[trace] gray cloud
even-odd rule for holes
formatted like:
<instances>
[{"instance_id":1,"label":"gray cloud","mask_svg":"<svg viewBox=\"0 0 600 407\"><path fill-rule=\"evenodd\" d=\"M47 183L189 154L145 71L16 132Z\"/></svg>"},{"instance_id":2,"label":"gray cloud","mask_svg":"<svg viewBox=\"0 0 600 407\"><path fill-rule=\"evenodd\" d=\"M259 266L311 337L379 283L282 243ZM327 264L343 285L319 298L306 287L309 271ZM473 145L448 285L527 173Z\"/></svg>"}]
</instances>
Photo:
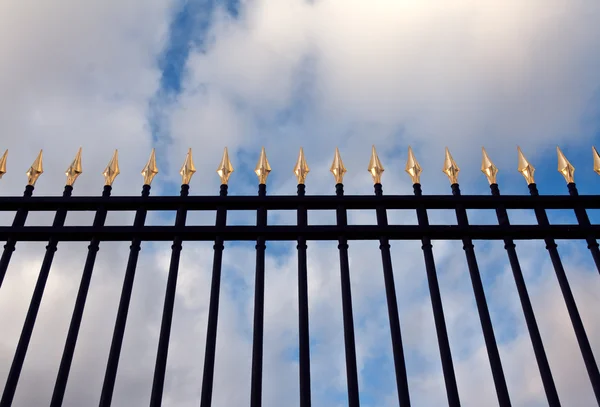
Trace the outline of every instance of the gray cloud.
<instances>
[{"instance_id":1,"label":"gray cloud","mask_svg":"<svg viewBox=\"0 0 600 407\"><path fill-rule=\"evenodd\" d=\"M224 146L229 145L237 172L232 176L231 193L256 193L249 174L264 143L274 170L269 179L269 194L293 194L296 182L291 172L298 148L303 144L312 171L308 183L309 193L332 193L332 178L327 171L337 144L349 170L345 183L348 193L370 193L370 179L366 170L371 144L376 143L387 170L384 178L386 193L413 193L403 170L406 144L412 143L425 170L423 182L426 193L449 191L441 168L443 146L448 144L461 167L464 190L484 191L485 184L478 171L479 146L484 143L499 166L514 168L514 145L519 142L531 155L552 143L587 144L596 130L587 118L600 85L598 6L588 1L470 2L425 5L413 1L391 2L261 0L244 4L238 21L219 13L214 17L208 49L190 54L182 94L163 112L173 143L165 147L153 192L160 195L164 180L174 181L187 147L193 147L198 173L192 182L192 193L215 194L219 179L213 174ZM174 5L166 1L106 2L84 6L65 0L50 6L7 3L0 17L0 87L0 148L10 147L9 172L1 182L2 194L20 195L25 179L23 175L39 148L44 148L46 172L37 184L36 195L58 194L64 182L63 173L80 144L84 150L84 175L76 182L76 194L99 194L102 185L100 173L116 147L120 149L122 174L115 184L115 194L139 194L141 169L152 145L147 105L160 86L156 59L165 44L167 25ZM181 263L164 401L169 406L197 405L201 382L212 255L211 244L185 244ZM249 399L254 254L252 244L226 248L219 326L214 399L217 406L244 405ZM113 405L142 405L148 403L169 257L169 244L145 245L139 263ZM435 242L435 252L458 381L464 406L495 405L493 385L460 244ZM50 397L84 260L85 245L60 244L14 405L42 406ZM395 275L414 406L443 405L445 398L435 335L419 244L393 243ZM391 350L377 245L355 242L350 248L361 389L373 397L372 406L395 405L395 386L391 374ZM125 244L102 244L65 400L66 406L85 406L99 397L128 250ZM345 382L339 274L335 245L309 244L309 281L315 406L343 405ZM557 285L542 246L518 245L560 396L566 406L591 405L593 398ZM544 405L543 391L502 247L476 245L496 330L502 334L501 353L515 406ZM295 405L298 365L293 356L297 332L295 255L292 251L268 258L265 321L265 406ZM6 377L41 261L44 244L20 244L0 294L0 382ZM584 247L565 247L565 262L594 350L600 349L598 277L588 264ZM373 222L372 214L350 214L352 222ZM393 213L389 218L397 223L411 222L406 213ZM454 222L446 213L434 213L431 222ZM111 223L131 222L131 214L111 217ZM51 222L49 214L31 217L32 222ZM327 215L311 215L310 222L327 221ZM381 377L369 377L373 365L384 373ZM90 222L89 217L70 217L69 222ZM205 222L207 216L193 215L194 221Z\"/></svg>"}]
</instances>

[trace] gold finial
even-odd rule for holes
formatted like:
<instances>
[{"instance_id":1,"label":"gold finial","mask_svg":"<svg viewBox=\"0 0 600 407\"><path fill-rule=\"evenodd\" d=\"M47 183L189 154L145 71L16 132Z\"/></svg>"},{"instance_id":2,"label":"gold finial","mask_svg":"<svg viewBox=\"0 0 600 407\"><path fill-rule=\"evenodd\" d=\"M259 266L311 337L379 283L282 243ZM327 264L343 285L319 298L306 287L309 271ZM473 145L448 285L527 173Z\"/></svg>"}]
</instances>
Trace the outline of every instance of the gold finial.
<instances>
[{"instance_id":1,"label":"gold finial","mask_svg":"<svg viewBox=\"0 0 600 407\"><path fill-rule=\"evenodd\" d=\"M339 149L336 147L334 158L333 162L330 168L330 170L334 176L336 184L342 184L344 175L347 171L344 165L340 155Z\"/></svg>"},{"instance_id":2,"label":"gold finial","mask_svg":"<svg viewBox=\"0 0 600 407\"><path fill-rule=\"evenodd\" d=\"M26 174L28 177L28 185L35 186L36 181L43 172L43 153L41 149L39 153L32 166L29 169Z\"/></svg>"},{"instance_id":3,"label":"gold finial","mask_svg":"<svg viewBox=\"0 0 600 407\"><path fill-rule=\"evenodd\" d=\"M105 169L102 174L105 178L105 185L111 187L115 179L120 173L118 161L118 150L115 151L110 161Z\"/></svg>"},{"instance_id":4,"label":"gold finial","mask_svg":"<svg viewBox=\"0 0 600 407\"><path fill-rule=\"evenodd\" d=\"M182 167L180 171L180 175L182 176L182 185L188 185L193 175L196 171L193 161L191 147L189 149Z\"/></svg>"},{"instance_id":5,"label":"gold finial","mask_svg":"<svg viewBox=\"0 0 600 407\"><path fill-rule=\"evenodd\" d=\"M227 146L225 147L222 159L216 171L220 177L222 185L227 185L230 176L234 169L229 159Z\"/></svg>"},{"instance_id":6,"label":"gold finial","mask_svg":"<svg viewBox=\"0 0 600 407\"><path fill-rule=\"evenodd\" d=\"M408 148L408 157L406 165L405 170L410 176L413 184L420 184L420 174L422 173L422 169L415 157L411 145Z\"/></svg>"},{"instance_id":7,"label":"gold finial","mask_svg":"<svg viewBox=\"0 0 600 407\"><path fill-rule=\"evenodd\" d=\"M266 148L262 147L259 159L256 167L255 172L259 179L259 184L266 184L267 178L270 172L271 172L271 168L267 159L265 149Z\"/></svg>"},{"instance_id":8,"label":"gold finial","mask_svg":"<svg viewBox=\"0 0 600 407\"><path fill-rule=\"evenodd\" d=\"M384 172L384 168L378 156L374 144L372 147L372 152L368 168L368 170L371 174L375 184L380 184L383 172Z\"/></svg>"},{"instance_id":9,"label":"gold finial","mask_svg":"<svg viewBox=\"0 0 600 407\"><path fill-rule=\"evenodd\" d=\"M144 168L141 173L144 178L144 185L151 185L152 180L158 172L158 169L156 163L155 149L153 147L149 160Z\"/></svg>"},{"instance_id":10,"label":"gold finial","mask_svg":"<svg viewBox=\"0 0 600 407\"><path fill-rule=\"evenodd\" d=\"M574 183L574 173L575 169L571 163L567 159L563 153L557 145L558 165L558 170L564 177L567 183Z\"/></svg>"},{"instance_id":11,"label":"gold finial","mask_svg":"<svg viewBox=\"0 0 600 407\"><path fill-rule=\"evenodd\" d=\"M7 160L8 148L4 153L0 159L0 180L2 177L6 172L6 164Z\"/></svg>"},{"instance_id":12,"label":"gold finial","mask_svg":"<svg viewBox=\"0 0 600 407\"><path fill-rule=\"evenodd\" d=\"M447 175L449 179L451 184L458 184L458 175L461 169L457 165L450 153L448 148L446 146L445 154L445 158L443 172Z\"/></svg>"},{"instance_id":13,"label":"gold finial","mask_svg":"<svg viewBox=\"0 0 600 407\"><path fill-rule=\"evenodd\" d=\"M595 172L600 175L600 155L594 146L592 146L593 153L594 169Z\"/></svg>"},{"instance_id":14,"label":"gold finial","mask_svg":"<svg viewBox=\"0 0 600 407\"><path fill-rule=\"evenodd\" d=\"M482 147L482 163L481 170L485 175L487 179L490 184L497 184L497 178L498 168L493 164L488 155L484 147Z\"/></svg>"},{"instance_id":15,"label":"gold finial","mask_svg":"<svg viewBox=\"0 0 600 407\"><path fill-rule=\"evenodd\" d=\"M77 178L82 172L81 156L82 148L80 147L73 161L66 171L65 175L67 176L67 180L66 185L73 186Z\"/></svg>"},{"instance_id":16,"label":"gold finial","mask_svg":"<svg viewBox=\"0 0 600 407\"><path fill-rule=\"evenodd\" d=\"M521 148L518 146L518 170L524 177L529 185L535 183L534 176L535 169L527 160L523 154Z\"/></svg>"},{"instance_id":17,"label":"gold finial","mask_svg":"<svg viewBox=\"0 0 600 407\"><path fill-rule=\"evenodd\" d=\"M301 146L299 153L298 159L296 164L294 168L294 172L298 180L298 184L305 184L306 179L307 175L310 171L305 158L303 149Z\"/></svg>"}]
</instances>

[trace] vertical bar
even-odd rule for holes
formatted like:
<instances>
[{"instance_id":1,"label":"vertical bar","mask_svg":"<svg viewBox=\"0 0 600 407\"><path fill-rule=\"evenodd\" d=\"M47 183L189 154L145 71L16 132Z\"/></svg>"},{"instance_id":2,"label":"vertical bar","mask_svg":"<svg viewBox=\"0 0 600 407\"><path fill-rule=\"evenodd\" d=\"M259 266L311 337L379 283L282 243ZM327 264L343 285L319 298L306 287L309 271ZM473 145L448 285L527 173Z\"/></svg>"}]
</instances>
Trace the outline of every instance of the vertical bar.
<instances>
[{"instance_id":1,"label":"vertical bar","mask_svg":"<svg viewBox=\"0 0 600 407\"><path fill-rule=\"evenodd\" d=\"M476 258L472 241L470 238L463 238L463 248L465 252L474 293L487 351L497 395L500 406L510 406L511 404L504 374L496 341L480 274ZM461 205L456 205L456 213L458 226L468 226L468 219L466 209ZM460 196L459 184L455 183L451 185L453 196Z\"/></svg>"},{"instance_id":2,"label":"vertical bar","mask_svg":"<svg viewBox=\"0 0 600 407\"><path fill-rule=\"evenodd\" d=\"M201 395L200 407L211 407L214 375L214 365L215 361L219 303L222 259L222 255L224 248L223 240L221 236L216 236L214 247L214 252L212 276L208 315L207 334ZM227 212L224 207L218 207L216 215L216 227L222 230L226 225L226 218ZM225 183L220 186L220 197L227 197L228 186Z\"/></svg>"},{"instance_id":3,"label":"vertical bar","mask_svg":"<svg viewBox=\"0 0 600 407\"><path fill-rule=\"evenodd\" d=\"M380 240L380 247L382 259L383 270L390 325L390 330L392 342L397 388L400 407L411 405L410 400L407 375L402 341L398 307L395 287L390 249L389 239L382 237ZM388 226L387 214L385 208L381 206L377 206L376 211L378 226ZM376 183L374 186L376 196L383 196L382 184Z\"/></svg>"},{"instance_id":4,"label":"vertical bar","mask_svg":"<svg viewBox=\"0 0 600 407\"><path fill-rule=\"evenodd\" d=\"M3 280L7 271L10 260L15 249L16 244L16 240L12 239L8 239L7 243L4 245L4 249L2 255L0 259L0 287L2 286ZM24 209L19 209L16 214L12 224L13 227L20 227L24 226L28 215L28 210ZM35 187L31 185L27 185L24 192L23 197L28 198L32 196L34 188Z\"/></svg>"},{"instance_id":5,"label":"vertical bar","mask_svg":"<svg viewBox=\"0 0 600 407\"><path fill-rule=\"evenodd\" d=\"M357 367L353 318L351 291L348 254L348 242L344 235L340 234L338 241L338 245L340 260L341 288L344 334L345 345L346 365L349 407L360 407ZM347 225L347 213L344 205L339 205L336 210L337 226L343 228ZM339 183L336 186L336 194L341 201L344 195L343 184Z\"/></svg>"},{"instance_id":6,"label":"vertical bar","mask_svg":"<svg viewBox=\"0 0 600 407\"><path fill-rule=\"evenodd\" d=\"M262 378L263 356L264 303L265 253L266 246L264 237L258 237L256 245L256 264L255 287L254 315L253 338L252 368L251 381L251 407L260 407L262 402ZM257 228L259 231L267 225L267 209L261 206L257 211ZM266 196L266 184L259 184L258 196Z\"/></svg>"},{"instance_id":7,"label":"vertical bar","mask_svg":"<svg viewBox=\"0 0 600 407\"><path fill-rule=\"evenodd\" d=\"M545 241L557 278L575 333L591 383L597 401L600 406L600 375L589 340L586 333L573 295L559 254L555 240L551 238L546 238ZM538 224L545 226L549 226L549 221L546 212L543 208L539 208L534 209ZM539 196L537 185L534 183L528 185L531 196Z\"/></svg>"},{"instance_id":8,"label":"vertical bar","mask_svg":"<svg viewBox=\"0 0 600 407\"><path fill-rule=\"evenodd\" d=\"M170 264L166 286L166 290L157 352L150 403L150 407L157 407L161 406L163 393L169 342L172 322L175 299L180 256L182 248L182 240L180 236L175 236L172 246L172 250ZM183 202L177 211L175 223L175 228L180 229L185 227L187 212L186 206ZM183 199L189 195L189 185L184 183L181 187L180 195Z\"/></svg>"},{"instance_id":9,"label":"vertical bar","mask_svg":"<svg viewBox=\"0 0 600 407\"><path fill-rule=\"evenodd\" d=\"M311 407L310 367L310 353L309 318L308 295L307 270L307 248L306 239L302 236L298 236L297 242L298 258L298 290L299 312L299 378L300 400L300 407ZM297 211L297 225L305 228L308 224L307 208L299 204ZM299 197L305 196L305 184L298 184L297 189L297 193Z\"/></svg>"},{"instance_id":10,"label":"vertical bar","mask_svg":"<svg viewBox=\"0 0 600 407\"><path fill-rule=\"evenodd\" d=\"M124 279L111 345L100 398L99 407L106 407L110 406L112 399L121 349L124 335L129 305L131 298L137 262L141 246L141 239L135 238L132 242ZM134 223L134 227L139 228L143 227L147 213L146 207L141 207L136 212ZM147 184L142 187L142 197L148 197L150 192L150 185Z\"/></svg>"},{"instance_id":11,"label":"vertical bar","mask_svg":"<svg viewBox=\"0 0 600 407\"><path fill-rule=\"evenodd\" d=\"M50 405L52 407L60 407L63 401L69 374L72 362L85 305L97 254L99 247L99 239L93 238L90 243L82 276L76 299L73 313L69 327L67 336L56 380ZM93 227L97 230L103 227L107 216L107 209L100 207L95 216L93 223ZM105 185L102 195L104 199L110 197L112 187L109 185Z\"/></svg>"},{"instance_id":12,"label":"vertical bar","mask_svg":"<svg viewBox=\"0 0 600 407\"><path fill-rule=\"evenodd\" d=\"M599 245L595 238L590 237L586 239L589 249L592 255L594 262L599 273L600 273L600 252ZM577 205L574 209L575 214L579 224L582 225L587 226L591 225L589 218L585 209ZM578 191L575 183L568 183L569 196L579 196Z\"/></svg>"},{"instance_id":13,"label":"vertical bar","mask_svg":"<svg viewBox=\"0 0 600 407\"><path fill-rule=\"evenodd\" d=\"M434 319L444 378L448 402L450 407L460 407L460 402L449 342L440 291L432 248L431 240L427 237L422 237L422 247L426 269ZM418 206L417 211L418 222L419 226L429 226L427 211L423 206ZM422 196L421 184L415 183L413 186L414 196Z\"/></svg>"},{"instance_id":14,"label":"vertical bar","mask_svg":"<svg viewBox=\"0 0 600 407\"><path fill-rule=\"evenodd\" d=\"M560 402L555 385L537 323L521 269L513 239L504 239L505 246L509 259L523 311L542 381L548 402L550 407L560 407ZM496 208L497 218L500 226L508 227L510 224L507 212L503 206ZM500 192L498 184L494 183L490 185L492 196L500 196Z\"/></svg>"},{"instance_id":15,"label":"vertical bar","mask_svg":"<svg viewBox=\"0 0 600 407\"><path fill-rule=\"evenodd\" d=\"M9 407L12 403L28 347L32 334L46 284L57 247L58 241L56 238L51 238L48 243L45 254L29 307L8 376L5 388L0 403L0 407ZM63 227L66 219L67 211L61 208L56 212L52 227L56 229ZM63 197L67 198L71 196L73 186L66 185L63 193Z\"/></svg>"}]
</instances>

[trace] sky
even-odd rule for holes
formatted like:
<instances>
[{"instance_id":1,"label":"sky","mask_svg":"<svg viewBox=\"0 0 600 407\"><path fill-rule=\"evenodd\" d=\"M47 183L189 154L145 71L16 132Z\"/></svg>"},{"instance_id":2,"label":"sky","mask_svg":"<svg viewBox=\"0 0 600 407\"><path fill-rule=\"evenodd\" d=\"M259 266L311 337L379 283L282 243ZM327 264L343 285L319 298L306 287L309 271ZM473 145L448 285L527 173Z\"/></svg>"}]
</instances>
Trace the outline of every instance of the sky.
<instances>
[{"instance_id":1,"label":"sky","mask_svg":"<svg viewBox=\"0 0 600 407\"><path fill-rule=\"evenodd\" d=\"M152 195L178 195L181 166L188 148L192 148L197 172L190 183L192 195L216 195L220 181L215 171L226 145L235 169L229 185L231 195L256 195L257 180L253 170L263 145L273 170L267 181L269 195L296 194L293 166L302 146L311 170L307 180L307 194L334 194L334 179L328 170L337 146L348 170L343 182L347 194L373 194L367 164L374 144L384 165L383 187L386 194L412 194L411 180L403 171L410 144L424 170L421 178L424 194L449 194L451 189L442 167L446 145L461 169L459 180L463 194L489 194L488 184L480 170L482 145L499 168L498 184L504 194L528 194L526 183L517 170L517 144L537 170L535 174L540 193L567 195L566 182L556 170L557 144L574 166L579 193L596 194L599 178L593 171L591 145L600 146L600 4L591 0L456 0L452 2L405 0L247 0L241 1L127 0L38 2L7 0L0 2L0 153L9 148L8 172L0 181L0 196L19 196L26 183L25 172L41 148L44 152L44 173L36 184L35 195L60 195L65 182L64 172L81 145L84 171L75 184L74 195L100 195L103 183L102 172L115 149L119 150L121 172L113 187L113 195L139 195L142 182L140 172L155 147L159 172L152 185ZM164 406L198 406L201 387L213 243L186 242L182 253L163 402ZM362 406L379 407L397 406L389 325L377 242L350 242L350 264ZM254 279L254 243L227 244L224 253L213 406L235 406L249 403ZM392 242L392 257L412 403L416 406L444 406L446 399L420 242ZM461 243L435 241L434 252L461 401L466 406L497 406L496 397ZM170 242L142 244L113 401L114 406L146 405L149 401L170 251ZM59 244L13 405L44 406L50 398L87 250L87 243ZM296 244L267 244L263 402L265 407L298 406ZM542 242L518 241L517 248L562 405L577 407L594 406L594 398L549 257ZM503 243L475 241L475 247L513 406L547 405ZM313 406L347 406L338 254L335 243L308 243ZM126 243L101 243L64 404L72 407L98 403L129 247ZM0 383L5 381L42 260L45 243L19 243L0 292ZM600 359L600 278L584 242L557 242L596 359ZM409 224L417 222L412 211L389 211L390 223ZM493 224L496 220L492 211L469 211L470 223ZM454 224L457 220L451 211L429 211L431 223ZM349 211L350 224L375 223L375 213ZM529 211L510 211L511 223L532 224L536 220ZM229 224L253 224L255 213L230 213ZM548 211L552 223L576 222L570 211ZM190 213L187 224L212 224L215 214ZM107 225L132 223L134 213L109 214ZM27 225L49 225L53 213L30 214ZM269 215L269 224L291 224L294 214L276 212ZM69 214L67 225L92 224L92 214ZM171 224L173 213L150 214L147 224ZM309 213L310 224L333 222L334 213ZM14 214L2 213L0 223L8 226ZM600 222L600 214L590 210L591 221Z\"/></svg>"}]
</instances>

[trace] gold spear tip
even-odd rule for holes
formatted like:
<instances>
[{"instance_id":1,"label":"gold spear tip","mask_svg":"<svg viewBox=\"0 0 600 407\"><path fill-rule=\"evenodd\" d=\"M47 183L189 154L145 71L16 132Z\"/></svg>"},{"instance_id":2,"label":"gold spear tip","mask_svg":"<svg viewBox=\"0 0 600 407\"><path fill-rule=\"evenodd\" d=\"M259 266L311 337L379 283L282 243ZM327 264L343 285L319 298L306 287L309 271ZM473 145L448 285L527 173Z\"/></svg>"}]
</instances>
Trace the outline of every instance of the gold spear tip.
<instances>
[{"instance_id":1,"label":"gold spear tip","mask_svg":"<svg viewBox=\"0 0 600 407\"><path fill-rule=\"evenodd\" d=\"M219 176L221 180L221 185L227 185L230 176L234 169L230 161L227 147L225 147L222 159L216 171Z\"/></svg>"},{"instance_id":2,"label":"gold spear tip","mask_svg":"<svg viewBox=\"0 0 600 407\"><path fill-rule=\"evenodd\" d=\"M156 174L159 172L156 163L155 148L153 148L150 156L149 160L144 168L141 173L144 178L144 185L151 185L151 183Z\"/></svg>"},{"instance_id":3,"label":"gold spear tip","mask_svg":"<svg viewBox=\"0 0 600 407\"><path fill-rule=\"evenodd\" d=\"M408 148L408 157L406 165L405 170L410 176L413 184L420 184L420 174L422 173L422 169L415 156L410 145Z\"/></svg>"},{"instance_id":4,"label":"gold spear tip","mask_svg":"<svg viewBox=\"0 0 600 407\"><path fill-rule=\"evenodd\" d=\"M594 146L592 146L593 153L594 169L595 172L600 175L600 155Z\"/></svg>"},{"instance_id":5,"label":"gold spear tip","mask_svg":"<svg viewBox=\"0 0 600 407\"><path fill-rule=\"evenodd\" d=\"M493 163L490 159L484 147L482 147L482 163L481 170L485 175L487 179L490 184L497 184L497 177L498 169Z\"/></svg>"},{"instance_id":6,"label":"gold spear tip","mask_svg":"<svg viewBox=\"0 0 600 407\"><path fill-rule=\"evenodd\" d=\"M43 152L41 149L38 155L33 163L26 173L28 177L28 185L34 186L37 180L43 172Z\"/></svg>"},{"instance_id":7,"label":"gold spear tip","mask_svg":"<svg viewBox=\"0 0 600 407\"><path fill-rule=\"evenodd\" d=\"M331 164L330 170L334 176L336 184L343 184L343 178L347 170L344 165L339 151L338 147L336 147L335 153L332 165Z\"/></svg>"},{"instance_id":8,"label":"gold spear tip","mask_svg":"<svg viewBox=\"0 0 600 407\"><path fill-rule=\"evenodd\" d=\"M562 174L565 179L567 183L574 183L574 174L575 168L568 160L557 145L558 165L558 171Z\"/></svg>"},{"instance_id":9,"label":"gold spear tip","mask_svg":"<svg viewBox=\"0 0 600 407\"><path fill-rule=\"evenodd\" d=\"M381 180L383 172L384 172L384 168L378 156L374 144L372 147L372 151L368 169L372 176L374 184L381 184Z\"/></svg>"},{"instance_id":10,"label":"gold spear tip","mask_svg":"<svg viewBox=\"0 0 600 407\"><path fill-rule=\"evenodd\" d=\"M535 168L528 162L519 146L517 146L518 152L518 170L524 177L529 185L535 183L534 176Z\"/></svg>"},{"instance_id":11,"label":"gold spear tip","mask_svg":"<svg viewBox=\"0 0 600 407\"><path fill-rule=\"evenodd\" d=\"M259 179L259 184L266 184L267 178L270 172L271 172L271 168L266 156L266 152L264 147L262 147L259 159L256 167L255 172Z\"/></svg>"},{"instance_id":12,"label":"gold spear tip","mask_svg":"<svg viewBox=\"0 0 600 407\"><path fill-rule=\"evenodd\" d=\"M451 184L458 184L458 175L461 169L457 165L450 153L448 147L446 147L445 152L445 157L444 166L442 171L447 175Z\"/></svg>"},{"instance_id":13,"label":"gold spear tip","mask_svg":"<svg viewBox=\"0 0 600 407\"><path fill-rule=\"evenodd\" d=\"M4 153L0 159L0 180L2 177L6 172L6 168L7 160L8 148Z\"/></svg>"},{"instance_id":14,"label":"gold spear tip","mask_svg":"<svg viewBox=\"0 0 600 407\"><path fill-rule=\"evenodd\" d=\"M192 150L190 147L189 149L182 167L180 171L180 175L182 176L182 185L189 185L190 182L193 175L196 171L195 164L194 166L192 155Z\"/></svg>"},{"instance_id":15,"label":"gold spear tip","mask_svg":"<svg viewBox=\"0 0 600 407\"><path fill-rule=\"evenodd\" d=\"M66 171L65 175L67 176L67 180L66 185L73 186L78 176L82 173L82 169L81 158L82 148L80 147L73 161Z\"/></svg>"},{"instance_id":16,"label":"gold spear tip","mask_svg":"<svg viewBox=\"0 0 600 407\"><path fill-rule=\"evenodd\" d=\"M305 184L306 178L310 170L305 158L304 152L302 147L300 147L299 156L294 168L294 172L298 180L298 184Z\"/></svg>"},{"instance_id":17,"label":"gold spear tip","mask_svg":"<svg viewBox=\"0 0 600 407\"><path fill-rule=\"evenodd\" d=\"M105 179L105 186L112 186L115 179L120 173L118 161L118 150L115 150L113 155L110 161L105 169L102 174Z\"/></svg>"}]
</instances>

